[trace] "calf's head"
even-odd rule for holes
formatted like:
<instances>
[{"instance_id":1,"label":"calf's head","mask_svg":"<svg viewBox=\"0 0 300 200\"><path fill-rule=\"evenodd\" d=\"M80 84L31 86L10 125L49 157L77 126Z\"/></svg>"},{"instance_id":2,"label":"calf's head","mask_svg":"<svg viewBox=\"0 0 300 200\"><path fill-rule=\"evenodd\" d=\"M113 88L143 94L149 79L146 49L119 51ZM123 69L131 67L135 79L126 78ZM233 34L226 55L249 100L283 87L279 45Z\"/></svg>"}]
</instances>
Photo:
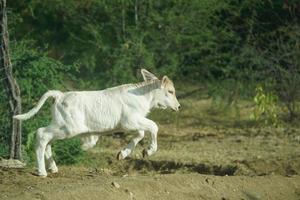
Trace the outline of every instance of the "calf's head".
<instances>
[{"instance_id":1,"label":"calf's head","mask_svg":"<svg viewBox=\"0 0 300 200\"><path fill-rule=\"evenodd\" d=\"M166 76L164 76L161 81L161 87L158 92L158 95L156 95L158 107L159 106L163 108L167 108L168 107L175 111L178 111L180 107L180 105L177 99L176 94L175 88L173 82Z\"/></svg>"},{"instance_id":2,"label":"calf's head","mask_svg":"<svg viewBox=\"0 0 300 200\"><path fill-rule=\"evenodd\" d=\"M169 107L170 108L175 111L178 111L180 107L180 105L177 99L176 94L175 88L173 82L166 76L163 77L161 81L159 81L157 77L151 73L144 69L143 68L141 72L145 81L151 81L156 80L160 82L160 87L156 89L153 93L154 93L154 106L157 107L165 109Z\"/></svg>"}]
</instances>

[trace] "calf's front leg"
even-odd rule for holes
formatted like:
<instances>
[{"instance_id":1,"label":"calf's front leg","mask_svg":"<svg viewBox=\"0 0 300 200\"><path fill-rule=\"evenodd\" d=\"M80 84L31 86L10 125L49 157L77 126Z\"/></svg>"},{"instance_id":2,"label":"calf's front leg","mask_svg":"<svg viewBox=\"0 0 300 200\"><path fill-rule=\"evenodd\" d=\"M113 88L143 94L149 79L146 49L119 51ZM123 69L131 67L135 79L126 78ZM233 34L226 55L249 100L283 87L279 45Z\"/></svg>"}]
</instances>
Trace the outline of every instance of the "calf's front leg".
<instances>
[{"instance_id":1,"label":"calf's front leg","mask_svg":"<svg viewBox=\"0 0 300 200\"><path fill-rule=\"evenodd\" d=\"M147 150L143 150L143 157L151 155L157 151L157 137L158 127L155 122L144 117L142 117L138 116L131 120L130 126L125 126L126 128L131 130L135 129L139 130L139 136L135 138L128 144L126 148L118 153L117 158L118 159L120 160L126 158L132 151L137 144L144 136L144 131L149 131L151 135L151 142L150 146Z\"/></svg>"},{"instance_id":2,"label":"calf's front leg","mask_svg":"<svg viewBox=\"0 0 300 200\"><path fill-rule=\"evenodd\" d=\"M125 148L118 153L117 158L119 160L121 160L125 158L129 155L130 155L133 150L138 143L144 138L144 132L143 130L139 130L138 132L138 136L133 139L132 140Z\"/></svg>"},{"instance_id":3,"label":"calf's front leg","mask_svg":"<svg viewBox=\"0 0 300 200\"><path fill-rule=\"evenodd\" d=\"M143 157L150 156L156 152L157 150L157 137L158 127L155 122L154 122L151 120L147 119L148 129L147 131L149 131L151 135L151 142L149 147L147 148L149 149L144 149L142 153L143 155Z\"/></svg>"}]
</instances>

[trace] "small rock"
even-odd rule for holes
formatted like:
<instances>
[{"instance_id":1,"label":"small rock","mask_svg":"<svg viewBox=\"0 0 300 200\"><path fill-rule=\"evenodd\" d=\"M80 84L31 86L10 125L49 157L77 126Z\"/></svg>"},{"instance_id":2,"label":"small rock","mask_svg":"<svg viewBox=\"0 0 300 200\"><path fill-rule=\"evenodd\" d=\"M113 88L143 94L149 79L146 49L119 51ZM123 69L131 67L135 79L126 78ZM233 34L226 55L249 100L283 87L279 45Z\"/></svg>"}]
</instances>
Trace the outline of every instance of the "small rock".
<instances>
[{"instance_id":1,"label":"small rock","mask_svg":"<svg viewBox=\"0 0 300 200\"><path fill-rule=\"evenodd\" d=\"M112 182L112 186L113 186L118 189L120 188L120 185L116 182Z\"/></svg>"},{"instance_id":2,"label":"small rock","mask_svg":"<svg viewBox=\"0 0 300 200\"><path fill-rule=\"evenodd\" d=\"M135 199L133 193L127 189L125 189L125 192L129 194L130 198L131 199Z\"/></svg>"},{"instance_id":3,"label":"small rock","mask_svg":"<svg viewBox=\"0 0 300 200\"><path fill-rule=\"evenodd\" d=\"M131 191L130 193L129 191L130 200L136 200L136 199Z\"/></svg>"},{"instance_id":4,"label":"small rock","mask_svg":"<svg viewBox=\"0 0 300 200\"><path fill-rule=\"evenodd\" d=\"M208 183L209 183L209 179L207 178L204 180Z\"/></svg>"},{"instance_id":5,"label":"small rock","mask_svg":"<svg viewBox=\"0 0 300 200\"><path fill-rule=\"evenodd\" d=\"M28 186L27 188L28 190L32 190L34 188L32 186Z\"/></svg>"}]
</instances>

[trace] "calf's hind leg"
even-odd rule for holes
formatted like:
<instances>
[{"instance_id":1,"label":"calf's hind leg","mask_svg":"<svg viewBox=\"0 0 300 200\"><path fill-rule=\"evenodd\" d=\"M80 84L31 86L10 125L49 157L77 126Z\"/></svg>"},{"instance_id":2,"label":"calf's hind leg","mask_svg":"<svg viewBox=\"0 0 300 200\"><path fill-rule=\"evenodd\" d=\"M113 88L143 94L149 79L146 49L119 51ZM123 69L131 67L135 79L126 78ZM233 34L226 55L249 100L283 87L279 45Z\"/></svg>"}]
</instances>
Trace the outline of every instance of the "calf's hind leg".
<instances>
[{"instance_id":1,"label":"calf's hind leg","mask_svg":"<svg viewBox=\"0 0 300 200\"><path fill-rule=\"evenodd\" d=\"M57 173L58 171L58 169L55 162L53 157L51 148L51 144L49 143L46 147L45 156L46 162L48 166L47 165L48 171L49 169L51 173Z\"/></svg>"},{"instance_id":2,"label":"calf's hind leg","mask_svg":"<svg viewBox=\"0 0 300 200\"><path fill-rule=\"evenodd\" d=\"M81 141L82 143L81 148L86 151L87 150L95 146L99 138L99 135L95 135L91 134L93 135L87 135L81 136Z\"/></svg>"},{"instance_id":3,"label":"calf's hind leg","mask_svg":"<svg viewBox=\"0 0 300 200\"><path fill-rule=\"evenodd\" d=\"M46 169L45 166L45 153L47 144L50 142L53 137L52 133L48 131L47 132L47 128L39 128L37 132L36 139L36 150L35 148L37 160L38 175L41 176L46 177L47 175Z\"/></svg>"}]
</instances>

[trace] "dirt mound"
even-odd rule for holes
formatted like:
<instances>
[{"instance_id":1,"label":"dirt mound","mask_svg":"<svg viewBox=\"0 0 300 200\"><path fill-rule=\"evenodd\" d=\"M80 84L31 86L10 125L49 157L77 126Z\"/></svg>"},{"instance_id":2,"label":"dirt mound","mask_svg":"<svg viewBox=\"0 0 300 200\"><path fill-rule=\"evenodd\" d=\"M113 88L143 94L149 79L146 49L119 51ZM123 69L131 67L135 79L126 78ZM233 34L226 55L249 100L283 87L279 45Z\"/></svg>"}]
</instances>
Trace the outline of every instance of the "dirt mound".
<instances>
[{"instance_id":1,"label":"dirt mound","mask_svg":"<svg viewBox=\"0 0 300 200\"><path fill-rule=\"evenodd\" d=\"M21 161L14 159L6 159L0 158L0 169L1 167L4 168L23 168L27 165L26 164L21 162Z\"/></svg>"},{"instance_id":2,"label":"dirt mound","mask_svg":"<svg viewBox=\"0 0 300 200\"><path fill-rule=\"evenodd\" d=\"M203 164L197 164L185 163L172 161L158 160L160 161L152 160L134 159L130 159L127 163L127 167L125 167L129 170L134 170L143 173L143 172L148 173L152 171L157 173L164 174L181 173L196 172L202 174L206 174L222 176L230 176L234 175L235 171L237 170L237 166L229 165L224 166L220 165L220 166L215 165Z\"/></svg>"}]
</instances>

